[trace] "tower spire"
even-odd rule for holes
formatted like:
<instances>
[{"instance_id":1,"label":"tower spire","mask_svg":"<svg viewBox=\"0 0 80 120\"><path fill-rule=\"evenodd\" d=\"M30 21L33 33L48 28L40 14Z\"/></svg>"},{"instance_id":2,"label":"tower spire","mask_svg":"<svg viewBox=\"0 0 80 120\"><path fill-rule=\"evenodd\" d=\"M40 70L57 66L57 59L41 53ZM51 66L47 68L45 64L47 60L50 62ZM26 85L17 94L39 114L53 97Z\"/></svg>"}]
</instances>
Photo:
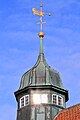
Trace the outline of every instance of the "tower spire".
<instances>
[{"instance_id":1,"label":"tower spire","mask_svg":"<svg viewBox=\"0 0 80 120\"><path fill-rule=\"evenodd\" d=\"M43 28L42 24L43 26L43 16L41 14L40 19L40 31L42 31L42 26ZM43 8L42 4L42 0L40 0L40 11L42 14L42 6Z\"/></svg>"},{"instance_id":2,"label":"tower spire","mask_svg":"<svg viewBox=\"0 0 80 120\"><path fill-rule=\"evenodd\" d=\"M40 0L40 14L41 12L40 18L40 22L37 24L40 24L40 31L38 35L41 39L44 37L43 28L43 24L46 22L43 22L43 18L44 12L43 13L42 9L43 11L42 0Z\"/></svg>"},{"instance_id":3,"label":"tower spire","mask_svg":"<svg viewBox=\"0 0 80 120\"><path fill-rule=\"evenodd\" d=\"M17 101L17 119L15 120L47 120L51 120L55 119L55 116L59 114L58 113L66 107L66 103L68 100L68 91L65 89L64 88L60 77L59 72L58 72L50 67L47 63L44 56L43 47L43 39L44 35L42 27L43 23L42 19L43 17L46 13L42 11L42 0L41 0L40 5L40 9L39 11L34 8L32 9L34 14L39 16L40 18L39 25L40 23L40 31L38 35L40 39L40 52L36 63L35 64L35 65L22 75L21 81L19 89L15 92L15 96ZM49 13L48 15L50 15Z\"/></svg>"},{"instance_id":4,"label":"tower spire","mask_svg":"<svg viewBox=\"0 0 80 120\"><path fill-rule=\"evenodd\" d=\"M38 35L40 38L40 54L44 53L43 52L43 43L42 38L44 37L44 33L42 32L43 30L43 24L44 24L43 20L43 16L41 13L40 20L40 24L39 22L40 26L40 33ZM40 0L40 12L42 13L42 8L43 8L42 4L42 0Z\"/></svg>"},{"instance_id":5,"label":"tower spire","mask_svg":"<svg viewBox=\"0 0 80 120\"><path fill-rule=\"evenodd\" d=\"M38 35L40 39L40 50L41 60L43 57L42 58L43 54L42 56L43 52L43 39L44 35L43 28L43 24L47 22L43 22L43 16L46 15L51 16L51 14L49 13L43 12L43 9L42 0L40 0L40 10L35 10L37 9L33 8L32 9L33 14L39 16L40 17L39 21L40 20L37 24L40 24L40 31Z\"/></svg>"},{"instance_id":6,"label":"tower spire","mask_svg":"<svg viewBox=\"0 0 80 120\"><path fill-rule=\"evenodd\" d=\"M40 22L36 23L39 24L40 24L40 31L38 35L41 39L44 37L43 28L43 24L46 22L43 22L43 16L46 15L51 16L51 14L49 13L43 12L42 0L40 0L40 10L36 10L35 8L32 8L33 14L39 16L40 18Z\"/></svg>"}]
</instances>

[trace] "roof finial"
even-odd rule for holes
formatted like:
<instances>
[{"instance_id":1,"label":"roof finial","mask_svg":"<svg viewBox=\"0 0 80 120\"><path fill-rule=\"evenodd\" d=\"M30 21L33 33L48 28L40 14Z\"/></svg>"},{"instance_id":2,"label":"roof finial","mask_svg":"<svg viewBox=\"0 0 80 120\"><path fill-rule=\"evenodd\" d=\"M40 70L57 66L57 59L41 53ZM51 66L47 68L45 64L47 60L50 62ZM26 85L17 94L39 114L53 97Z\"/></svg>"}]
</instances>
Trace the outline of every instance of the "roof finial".
<instances>
[{"instance_id":1,"label":"roof finial","mask_svg":"<svg viewBox=\"0 0 80 120\"><path fill-rule=\"evenodd\" d=\"M43 24L46 22L43 22L43 16L46 15L51 16L51 14L49 13L43 12L42 8L43 8L42 4L42 0L40 0L40 10L35 10L37 9L33 8L32 9L34 15L38 15L40 18L40 22L37 23L40 24L40 31L38 35L41 39L44 37L43 28Z\"/></svg>"}]
</instances>

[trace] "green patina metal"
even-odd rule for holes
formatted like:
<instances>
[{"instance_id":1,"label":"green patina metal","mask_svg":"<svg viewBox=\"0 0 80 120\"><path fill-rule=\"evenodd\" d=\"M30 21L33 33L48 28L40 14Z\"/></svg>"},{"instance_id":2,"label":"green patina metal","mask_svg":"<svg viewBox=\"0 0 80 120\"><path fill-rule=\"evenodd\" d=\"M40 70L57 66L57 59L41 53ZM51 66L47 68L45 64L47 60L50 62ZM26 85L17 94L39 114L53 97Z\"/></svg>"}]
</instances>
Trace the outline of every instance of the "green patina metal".
<instances>
[{"instance_id":1,"label":"green patina metal","mask_svg":"<svg viewBox=\"0 0 80 120\"><path fill-rule=\"evenodd\" d=\"M43 50L43 40L44 39L40 38L40 50L39 54L43 54L44 53Z\"/></svg>"},{"instance_id":2,"label":"green patina metal","mask_svg":"<svg viewBox=\"0 0 80 120\"><path fill-rule=\"evenodd\" d=\"M29 70L25 73L23 75L21 79L21 83L20 84L19 90L15 92L16 99L18 103L17 120L42 120L40 119L45 120L53 120L55 116L56 115L64 108L66 107L66 103L68 100L68 92L63 86L62 81L60 77L59 72L58 72L50 67L47 63L44 55L43 48L43 40L44 39L40 38L40 47L39 54L36 64ZM34 93L41 94L45 94L45 92L48 96L48 104L44 104L38 105L37 106L33 105L32 100L32 96ZM52 94L54 94L62 96L64 102L63 103L63 107L57 106L52 104ZM19 106L20 106L20 98L25 95L28 94L30 97L30 101L29 106L23 107L21 110Z\"/></svg>"},{"instance_id":3,"label":"green patina metal","mask_svg":"<svg viewBox=\"0 0 80 120\"><path fill-rule=\"evenodd\" d=\"M20 89L23 89L24 87L36 85L51 85L59 87L64 89L62 82L60 77L59 72L58 72L50 67L47 63L44 55L43 48L43 41L44 40L40 39L40 50L37 62L36 63L30 70L23 74L22 79L21 77Z\"/></svg>"}]
</instances>

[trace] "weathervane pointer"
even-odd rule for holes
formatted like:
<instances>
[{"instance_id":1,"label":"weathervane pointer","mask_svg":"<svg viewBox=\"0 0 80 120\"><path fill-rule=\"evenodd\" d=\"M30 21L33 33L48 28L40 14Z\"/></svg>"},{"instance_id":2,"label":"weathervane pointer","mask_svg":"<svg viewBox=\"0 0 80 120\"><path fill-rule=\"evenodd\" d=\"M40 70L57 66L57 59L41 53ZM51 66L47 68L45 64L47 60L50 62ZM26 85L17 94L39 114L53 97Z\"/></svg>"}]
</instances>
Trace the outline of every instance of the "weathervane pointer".
<instances>
[{"instance_id":1,"label":"weathervane pointer","mask_svg":"<svg viewBox=\"0 0 80 120\"><path fill-rule=\"evenodd\" d=\"M44 33L42 32L43 30L43 24L47 22L43 22L43 16L46 15L51 16L51 14L49 13L43 12L42 8L43 8L42 4L42 0L40 0L40 10L35 10L37 9L33 8L32 9L33 14L39 16L40 18L40 22L36 23L39 24L40 24L40 31L39 35L38 33L39 37L44 37Z\"/></svg>"}]
</instances>

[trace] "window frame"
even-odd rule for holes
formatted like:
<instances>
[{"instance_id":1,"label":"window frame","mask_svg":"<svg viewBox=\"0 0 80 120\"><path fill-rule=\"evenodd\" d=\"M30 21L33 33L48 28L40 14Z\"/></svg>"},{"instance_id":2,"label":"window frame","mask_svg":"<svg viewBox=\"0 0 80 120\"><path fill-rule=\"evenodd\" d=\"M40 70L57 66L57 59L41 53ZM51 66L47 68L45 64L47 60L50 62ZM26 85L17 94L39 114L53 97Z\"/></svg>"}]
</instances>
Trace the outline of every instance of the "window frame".
<instances>
[{"instance_id":1,"label":"window frame","mask_svg":"<svg viewBox=\"0 0 80 120\"><path fill-rule=\"evenodd\" d=\"M48 104L48 94L38 94L38 93L33 94L33 104ZM36 103L34 102L34 97L35 95L39 95L40 100L39 103ZM46 98L44 99L44 98ZM45 99L46 99L46 100Z\"/></svg>"},{"instance_id":2,"label":"window frame","mask_svg":"<svg viewBox=\"0 0 80 120\"><path fill-rule=\"evenodd\" d=\"M52 104L60 106L64 106L63 105L63 97L59 95L55 94L52 94ZM56 96L56 104L54 103L53 102L53 96ZM61 98L61 105L59 103L59 98Z\"/></svg>"},{"instance_id":3,"label":"window frame","mask_svg":"<svg viewBox=\"0 0 80 120\"><path fill-rule=\"evenodd\" d=\"M57 95L56 94L52 94L52 102L53 104L57 105ZM53 96L56 96L56 104L54 102Z\"/></svg>"},{"instance_id":4,"label":"window frame","mask_svg":"<svg viewBox=\"0 0 80 120\"><path fill-rule=\"evenodd\" d=\"M20 100L20 108L22 108L28 105L29 103L29 95L25 95L21 97ZM26 97L28 97L28 103L26 105ZM23 103L24 105L22 107L22 99L24 99Z\"/></svg>"},{"instance_id":5,"label":"window frame","mask_svg":"<svg viewBox=\"0 0 80 120\"><path fill-rule=\"evenodd\" d=\"M58 104L59 106L63 106L63 97L58 95ZM59 97L61 100L59 105Z\"/></svg>"},{"instance_id":6,"label":"window frame","mask_svg":"<svg viewBox=\"0 0 80 120\"><path fill-rule=\"evenodd\" d=\"M25 99L24 98L24 96L20 98L20 108L24 107L24 105L22 107L22 99ZM23 104L24 104L24 100L23 100Z\"/></svg>"}]
</instances>

